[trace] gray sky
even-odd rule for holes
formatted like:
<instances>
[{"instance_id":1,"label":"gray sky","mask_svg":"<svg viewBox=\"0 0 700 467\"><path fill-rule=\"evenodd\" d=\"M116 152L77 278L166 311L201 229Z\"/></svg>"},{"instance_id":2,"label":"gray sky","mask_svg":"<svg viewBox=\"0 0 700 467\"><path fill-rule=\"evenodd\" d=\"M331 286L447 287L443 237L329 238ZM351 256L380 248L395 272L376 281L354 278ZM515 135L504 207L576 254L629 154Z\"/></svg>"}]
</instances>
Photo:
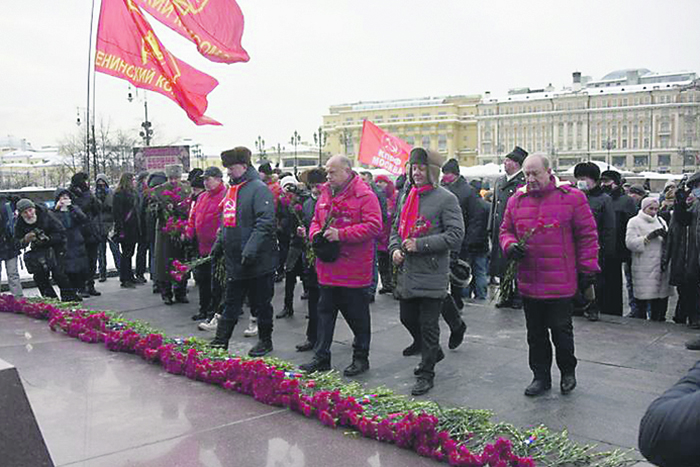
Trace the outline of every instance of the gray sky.
<instances>
[{"instance_id":1,"label":"gray sky","mask_svg":"<svg viewBox=\"0 0 700 467\"><path fill-rule=\"evenodd\" d=\"M544 87L550 82L557 88L570 83L573 70L597 79L616 69L644 67L656 71L700 70L700 3L696 0L589 0L585 2L506 0L473 1L467 0L238 0L247 21L242 43L252 58L248 63L227 65L211 63L197 53L194 45L152 20L159 38L174 55L219 80L219 86L210 94L207 115L223 123L224 127L196 126L175 103L160 94L149 93L149 118L154 124L156 145L188 137L216 151L238 145L253 147L258 134L269 146L287 143L295 129L309 142L330 105L348 102L456 94L503 93L513 87ZM86 105L86 77L91 0L0 0L3 7L0 17L0 136L11 135L28 139L35 147L58 144L64 135L76 131L76 108ZM137 131L143 116L143 104L126 100L128 82L97 73L97 116L115 129Z\"/></svg>"}]
</instances>

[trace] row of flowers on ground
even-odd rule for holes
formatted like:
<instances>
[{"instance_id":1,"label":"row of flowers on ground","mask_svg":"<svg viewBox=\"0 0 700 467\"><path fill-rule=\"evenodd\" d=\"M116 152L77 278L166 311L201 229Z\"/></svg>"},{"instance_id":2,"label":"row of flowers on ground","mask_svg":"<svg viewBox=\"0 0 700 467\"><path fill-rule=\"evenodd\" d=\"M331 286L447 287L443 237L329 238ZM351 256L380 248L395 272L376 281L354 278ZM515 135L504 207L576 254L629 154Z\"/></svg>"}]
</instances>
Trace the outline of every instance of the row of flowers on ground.
<instances>
[{"instance_id":1,"label":"row of flowers on ground","mask_svg":"<svg viewBox=\"0 0 700 467\"><path fill-rule=\"evenodd\" d=\"M232 357L226 352L209 348L196 338L183 339L169 338L139 321L128 321L112 313L73 308L62 303L17 299L10 295L1 295L0 311L27 315L36 319L48 319L50 328L87 343L103 343L108 350L135 354L147 361L160 364L168 373L180 375L251 396L258 401L273 406L286 407L309 418L315 418L328 427L349 429L366 437L413 450L420 455L457 466L532 467L536 463L544 465L594 465L602 467L617 467L635 462L620 451L596 453L593 446L582 446L569 441L565 433L553 433L543 427L517 431L512 425L490 422L491 412L461 408L443 409L434 402L410 400L385 388L368 391L358 383L344 383L335 372L307 375L296 372L291 364L274 358L252 359L245 357Z\"/></svg>"}]
</instances>

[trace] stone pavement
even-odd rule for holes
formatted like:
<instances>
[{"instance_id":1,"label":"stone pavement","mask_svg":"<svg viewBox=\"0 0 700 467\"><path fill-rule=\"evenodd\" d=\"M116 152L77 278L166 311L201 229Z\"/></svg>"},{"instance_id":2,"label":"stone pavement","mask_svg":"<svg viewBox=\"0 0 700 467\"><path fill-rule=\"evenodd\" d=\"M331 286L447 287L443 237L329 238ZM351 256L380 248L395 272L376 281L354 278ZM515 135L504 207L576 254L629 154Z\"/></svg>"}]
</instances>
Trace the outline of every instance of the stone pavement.
<instances>
[{"instance_id":1,"label":"stone pavement","mask_svg":"<svg viewBox=\"0 0 700 467\"><path fill-rule=\"evenodd\" d=\"M118 354L49 331L46 323L19 316L0 315L0 357L17 367L56 465L97 466L396 466L441 465L396 447L347 435L289 412L260 404L250 398L169 374L130 355ZM488 303L466 305L463 315L469 326L464 344L454 352L445 349L449 332L443 322L441 339L448 357L437 366L436 386L426 397L447 404L494 410L496 419L522 426L544 424L555 430L567 429L574 440L599 444L604 448L635 448L639 421L650 401L679 379L700 357L700 353L686 350L683 343L697 333L679 325L610 317L594 323L575 317L576 352L579 360L577 389L567 397L555 390L536 400L523 396L523 389L530 382L523 311L497 310ZM357 379L372 387L385 385L400 393L409 394L418 357L402 358L400 350L411 342L398 317L398 302L380 295L372 306L373 334L370 371ZM104 294L85 302L94 309L121 311L129 318L144 320L174 336L212 336L197 330L190 317L196 310L197 288L191 287L190 304L167 307L151 291L150 283L134 290L120 288L115 278L98 287ZM276 320L274 335L275 356L300 364L311 358L311 354L294 352L294 345L304 340L306 303L297 297L293 319ZM332 365L340 371L351 361L351 333L341 317L337 325ZM247 314L236 328L231 343L232 351L247 352L255 340L243 337ZM276 312L282 308L283 284L277 284L274 302ZM558 388L558 373L555 369L553 384Z\"/></svg>"}]
</instances>

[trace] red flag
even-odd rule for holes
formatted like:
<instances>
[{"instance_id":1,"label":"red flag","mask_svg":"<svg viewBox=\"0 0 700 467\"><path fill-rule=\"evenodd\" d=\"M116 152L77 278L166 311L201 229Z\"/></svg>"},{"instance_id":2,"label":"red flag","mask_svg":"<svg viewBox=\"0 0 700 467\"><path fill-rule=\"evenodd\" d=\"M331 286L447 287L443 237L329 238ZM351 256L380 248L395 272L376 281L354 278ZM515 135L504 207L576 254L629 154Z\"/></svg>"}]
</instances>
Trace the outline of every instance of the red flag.
<instances>
[{"instance_id":1,"label":"red flag","mask_svg":"<svg viewBox=\"0 0 700 467\"><path fill-rule=\"evenodd\" d=\"M241 10L235 0L133 0L145 11L161 22L191 41L195 43L200 53L211 61L224 63L247 62L250 58L241 45L241 40L244 28L244 18Z\"/></svg>"},{"instance_id":2,"label":"red flag","mask_svg":"<svg viewBox=\"0 0 700 467\"><path fill-rule=\"evenodd\" d=\"M133 0L103 0L102 4L98 30L94 70L127 80L136 87L155 91L168 97L180 105L192 121L199 125L209 124L220 125L220 123L204 115L208 104L206 97L218 84L215 79L199 71L173 56L164 48L140 10Z\"/></svg>"},{"instance_id":3,"label":"red flag","mask_svg":"<svg viewBox=\"0 0 700 467\"><path fill-rule=\"evenodd\" d=\"M386 132L368 120L364 120L358 160L361 162L375 167L382 168L395 175L399 175L405 173L405 166L408 160L410 152L412 148L409 144L397 137Z\"/></svg>"}]
</instances>

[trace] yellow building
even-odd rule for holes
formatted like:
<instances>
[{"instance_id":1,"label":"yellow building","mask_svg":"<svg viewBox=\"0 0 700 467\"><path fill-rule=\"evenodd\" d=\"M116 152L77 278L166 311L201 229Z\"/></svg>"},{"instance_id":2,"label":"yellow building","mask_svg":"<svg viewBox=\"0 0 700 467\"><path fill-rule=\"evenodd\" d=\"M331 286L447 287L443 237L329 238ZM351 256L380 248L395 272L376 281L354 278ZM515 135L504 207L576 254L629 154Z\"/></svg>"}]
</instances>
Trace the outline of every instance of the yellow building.
<instances>
[{"instance_id":1,"label":"yellow building","mask_svg":"<svg viewBox=\"0 0 700 467\"><path fill-rule=\"evenodd\" d=\"M364 102L331 106L328 114L323 116L323 127L327 135L327 141L323 151L332 154L345 154L356 162L360 143L363 121L368 120L411 145L437 150L447 158L457 158L462 166L476 165L477 147L477 131L476 114L480 96L456 96Z\"/></svg>"}]
</instances>

